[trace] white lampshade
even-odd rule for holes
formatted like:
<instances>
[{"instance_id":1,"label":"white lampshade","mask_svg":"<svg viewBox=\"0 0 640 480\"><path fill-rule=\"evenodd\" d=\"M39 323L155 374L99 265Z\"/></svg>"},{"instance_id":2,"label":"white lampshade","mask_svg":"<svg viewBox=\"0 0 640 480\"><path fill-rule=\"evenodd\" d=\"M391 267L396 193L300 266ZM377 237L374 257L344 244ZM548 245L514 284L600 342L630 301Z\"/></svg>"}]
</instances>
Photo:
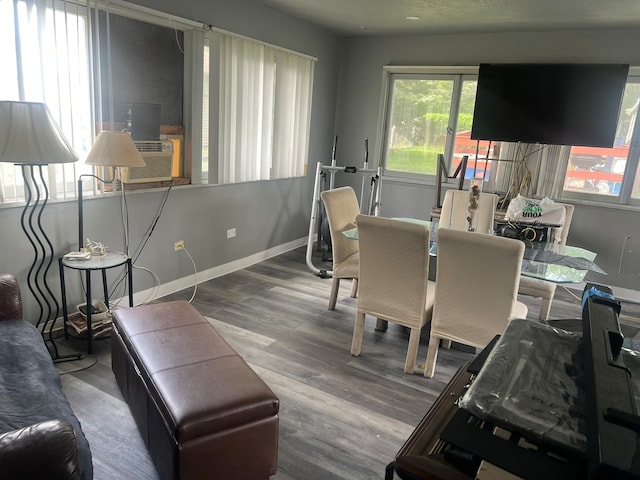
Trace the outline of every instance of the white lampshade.
<instances>
[{"instance_id":1,"label":"white lampshade","mask_svg":"<svg viewBox=\"0 0 640 480\"><path fill-rule=\"evenodd\" d=\"M141 167L146 165L129 134L126 132L102 131L98 136L91 150L88 155L85 164L109 167Z\"/></svg>"},{"instance_id":2,"label":"white lampshade","mask_svg":"<svg viewBox=\"0 0 640 480\"><path fill-rule=\"evenodd\" d=\"M60 163L69 163L77 161L78 157L64 136L61 130L51 115L46 105L42 103L11 101L0 101L0 162L19 164L42 165Z\"/></svg>"}]
</instances>

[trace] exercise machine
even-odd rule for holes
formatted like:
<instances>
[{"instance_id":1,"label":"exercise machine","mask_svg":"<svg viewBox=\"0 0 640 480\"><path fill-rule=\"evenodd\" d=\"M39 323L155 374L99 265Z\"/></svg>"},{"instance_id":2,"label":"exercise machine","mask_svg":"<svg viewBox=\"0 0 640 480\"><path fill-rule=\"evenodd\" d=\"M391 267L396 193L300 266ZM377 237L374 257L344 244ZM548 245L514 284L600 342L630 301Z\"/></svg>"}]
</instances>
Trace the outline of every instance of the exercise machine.
<instances>
[{"instance_id":1,"label":"exercise machine","mask_svg":"<svg viewBox=\"0 0 640 480\"><path fill-rule=\"evenodd\" d=\"M318 235L317 242L320 247L322 241L321 228L322 222L325 215L320 195L328 183L328 190L333 189L335 184L335 177L337 173L362 175L359 201L361 213L378 216L380 211L381 203L380 189L381 185L381 166L374 169L369 168L368 161L368 138L365 138L365 156L363 168L358 168L354 166L346 166L342 167L336 165L336 153L338 136L336 136L333 143L331 165L324 165L320 162L317 163L308 238L306 254L306 262L311 271L322 278L328 278L332 277L332 271L316 267L313 263L312 257L314 238L316 231ZM368 203L362 202L368 182L370 186Z\"/></svg>"}]
</instances>

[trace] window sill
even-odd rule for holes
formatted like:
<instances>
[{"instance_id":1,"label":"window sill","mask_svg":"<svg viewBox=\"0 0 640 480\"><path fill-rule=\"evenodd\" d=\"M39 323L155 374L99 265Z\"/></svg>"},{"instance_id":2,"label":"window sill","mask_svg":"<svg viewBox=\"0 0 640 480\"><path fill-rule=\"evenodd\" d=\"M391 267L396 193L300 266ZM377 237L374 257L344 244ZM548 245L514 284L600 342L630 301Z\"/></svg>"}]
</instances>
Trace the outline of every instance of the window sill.
<instances>
[{"instance_id":1,"label":"window sill","mask_svg":"<svg viewBox=\"0 0 640 480\"><path fill-rule=\"evenodd\" d=\"M181 185L187 185L191 184L191 180L189 178L181 177L173 177L173 180L147 182L133 183L126 183L125 190L126 191L148 189L158 188ZM105 192L120 191L121 190L119 181L115 186L112 184L105 184Z\"/></svg>"}]
</instances>

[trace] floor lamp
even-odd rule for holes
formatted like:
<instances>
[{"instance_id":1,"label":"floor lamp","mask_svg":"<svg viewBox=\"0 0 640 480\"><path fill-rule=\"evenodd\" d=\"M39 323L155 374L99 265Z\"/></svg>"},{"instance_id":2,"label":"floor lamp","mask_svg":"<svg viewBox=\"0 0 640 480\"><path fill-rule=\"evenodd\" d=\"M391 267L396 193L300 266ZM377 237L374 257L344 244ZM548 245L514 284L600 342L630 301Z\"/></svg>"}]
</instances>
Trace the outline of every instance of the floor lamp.
<instances>
[{"instance_id":1,"label":"floor lamp","mask_svg":"<svg viewBox=\"0 0 640 480\"><path fill-rule=\"evenodd\" d=\"M13 163L21 166L25 191L25 204L21 217L21 227L33 249L34 258L27 274L27 284L39 307L40 313L36 324L37 328L44 322L41 333L45 333L48 323L52 322L48 332L57 357L57 350L52 339L52 327L58 315L60 306L47 281L47 276L53 259L54 251L53 246L42 224L42 217L48 201L49 192L42 168L50 164L77 162L78 158L44 103L12 101L0 101L0 162Z\"/></svg>"},{"instance_id":2,"label":"floor lamp","mask_svg":"<svg viewBox=\"0 0 640 480\"><path fill-rule=\"evenodd\" d=\"M128 132L101 131L86 159L86 164L103 167L110 167L114 169L111 180L106 180L95 175L81 175L78 180L78 214L79 218L78 229L79 249L82 249L85 245L83 226L83 209L82 178L87 176L95 178L104 183L112 183L117 177L115 169L125 167L142 167L147 165L135 145ZM119 179L122 181L122 174Z\"/></svg>"}]
</instances>

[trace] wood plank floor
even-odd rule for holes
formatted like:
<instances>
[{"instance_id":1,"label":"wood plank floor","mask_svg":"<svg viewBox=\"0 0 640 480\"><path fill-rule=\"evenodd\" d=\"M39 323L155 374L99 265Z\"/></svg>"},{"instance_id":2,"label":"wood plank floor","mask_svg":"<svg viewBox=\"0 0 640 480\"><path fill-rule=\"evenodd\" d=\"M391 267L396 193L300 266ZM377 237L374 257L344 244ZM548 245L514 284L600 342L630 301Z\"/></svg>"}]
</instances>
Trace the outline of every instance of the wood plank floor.
<instances>
[{"instance_id":1,"label":"wood plank floor","mask_svg":"<svg viewBox=\"0 0 640 480\"><path fill-rule=\"evenodd\" d=\"M245 269L198 285L197 294L192 303L245 359L273 390L281 401L280 420L279 469L274 480L370 479L383 478L385 468L457 369L475 354L460 349L440 350L435 378L427 380L417 368L413 376L402 373L409 332L392 324L386 333L374 332L374 318L367 318L362 354L357 359L349 354L356 301L348 297L350 282L343 282L335 312L326 310L331 282L313 275L305 264L305 248L300 248ZM111 370L109 340L96 343L96 354L77 361L57 364L65 390L91 444L96 480L149 480L158 478L127 406L122 399ZM579 301L559 287L550 318L580 318ZM636 305L623 305L623 311L629 323L638 322L640 308ZM537 318L539 300L521 297L529 306L529 319ZM61 350L82 351L85 345L75 339L61 344ZM187 289L158 301L190 298L193 290ZM425 360L427 340L422 339L418 359L421 366Z\"/></svg>"}]
</instances>

